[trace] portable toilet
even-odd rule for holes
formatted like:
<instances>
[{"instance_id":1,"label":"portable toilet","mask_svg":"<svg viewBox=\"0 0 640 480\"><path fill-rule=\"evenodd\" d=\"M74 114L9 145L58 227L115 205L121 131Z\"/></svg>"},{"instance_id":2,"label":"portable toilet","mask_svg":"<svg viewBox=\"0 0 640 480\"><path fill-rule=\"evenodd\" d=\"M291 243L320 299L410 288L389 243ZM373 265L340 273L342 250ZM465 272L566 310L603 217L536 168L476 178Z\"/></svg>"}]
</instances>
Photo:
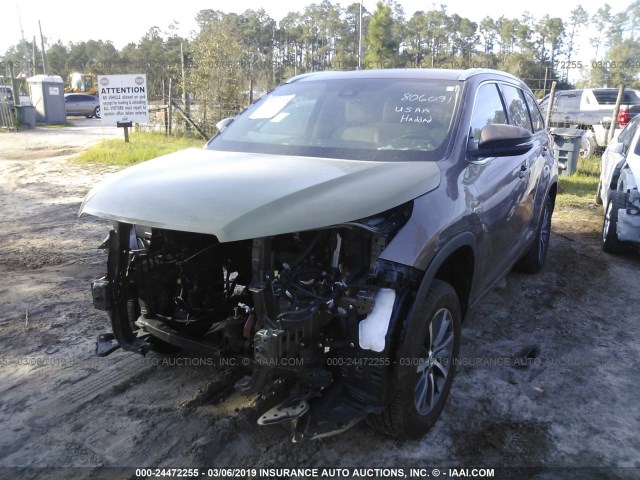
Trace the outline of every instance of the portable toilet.
<instances>
[{"instance_id":1,"label":"portable toilet","mask_svg":"<svg viewBox=\"0 0 640 480\"><path fill-rule=\"evenodd\" d=\"M64 82L60 76L53 76L37 75L27 79L31 100L31 104L36 108L36 121L50 124L61 123L65 123L66 119L66 113L64 97Z\"/></svg>"}]
</instances>

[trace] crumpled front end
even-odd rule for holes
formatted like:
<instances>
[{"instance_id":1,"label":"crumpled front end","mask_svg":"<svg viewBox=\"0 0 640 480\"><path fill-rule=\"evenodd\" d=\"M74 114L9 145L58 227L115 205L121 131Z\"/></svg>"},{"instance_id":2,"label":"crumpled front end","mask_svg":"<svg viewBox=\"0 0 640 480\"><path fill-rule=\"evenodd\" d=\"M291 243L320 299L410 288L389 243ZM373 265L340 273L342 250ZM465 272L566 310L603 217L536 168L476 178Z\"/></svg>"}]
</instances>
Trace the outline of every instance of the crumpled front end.
<instances>
[{"instance_id":1,"label":"crumpled front end","mask_svg":"<svg viewBox=\"0 0 640 480\"><path fill-rule=\"evenodd\" d=\"M626 172L624 185L625 189L625 203L618 212L617 235L619 241L640 243L640 193L637 182L637 176L640 172L638 159L634 158L635 164L629 163L635 168Z\"/></svg>"},{"instance_id":2,"label":"crumpled front end","mask_svg":"<svg viewBox=\"0 0 640 480\"><path fill-rule=\"evenodd\" d=\"M341 432L371 413L380 412L388 401L395 349L412 299L419 285L420 271L379 259L387 244L411 216L413 205L410 201L378 215L326 228L222 243L213 235L117 223L104 246L109 251L107 276L93 282L94 305L110 312L113 336L100 336L97 354L105 356L118 347L145 355L157 340L207 356L239 359L238 365L247 365L247 375L235 385L240 392L253 393L267 389L277 380L288 389L289 395L283 402L260 416L259 424L267 425L283 422L295 422L297 438L316 438Z\"/></svg>"}]
</instances>

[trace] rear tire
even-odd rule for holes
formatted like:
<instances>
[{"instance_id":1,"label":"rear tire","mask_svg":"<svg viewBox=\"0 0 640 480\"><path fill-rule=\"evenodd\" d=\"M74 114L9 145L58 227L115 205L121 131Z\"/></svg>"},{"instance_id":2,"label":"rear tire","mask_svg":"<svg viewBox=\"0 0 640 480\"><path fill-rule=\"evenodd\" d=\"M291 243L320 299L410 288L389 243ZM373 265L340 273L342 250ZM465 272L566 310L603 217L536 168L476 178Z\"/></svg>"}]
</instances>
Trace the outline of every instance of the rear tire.
<instances>
[{"instance_id":1,"label":"rear tire","mask_svg":"<svg viewBox=\"0 0 640 480\"><path fill-rule=\"evenodd\" d=\"M537 273L542 269L545 263L550 241L551 223L551 219L553 211L553 203L551 197L547 196L543 209L541 220L538 227L534 243L518 262L515 267L515 270L526 273Z\"/></svg>"},{"instance_id":2,"label":"rear tire","mask_svg":"<svg viewBox=\"0 0 640 480\"><path fill-rule=\"evenodd\" d=\"M447 400L455 372L460 344L461 330L461 311L457 295L451 284L434 279L425 300L419 304L414 304L397 360L393 383L394 392L390 403L383 412L369 417L369 423L376 429L384 433L400 439L421 437L430 429L439 417Z\"/></svg>"},{"instance_id":3,"label":"rear tire","mask_svg":"<svg viewBox=\"0 0 640 480\"><path fill-rule=\"evenodd\" d=\"M594 132L590 130L586 130L582 136L580 148L579 153L579 158L584 159L589 158L594 155L597 148L597 146Z\"/></svg>"},{"instance_id":4,"label":"rear tire","mask_svg":"<svg viewBox=\"0 0 640 480\"><path fill-rule=\"evenodd\" d=\"M623 242L619 241L617 233L618 211L620 208L624 208L626 204L626 193L616 190L614 190L609 192L609 199L605 213L602 230L602 250L608 253L618 253L623 252L624 246Z\"/></svg>"},{"instance_id":5,"label":"rear tire","mask_svg":"<svg viewBox=\"0 0 640 480\"><path fill-rule=\"evenodd\" d=\"M99 106L94 109L93 116L98 119L102 118L101 117L101 110Z\"/></svg>"}]
</instances>

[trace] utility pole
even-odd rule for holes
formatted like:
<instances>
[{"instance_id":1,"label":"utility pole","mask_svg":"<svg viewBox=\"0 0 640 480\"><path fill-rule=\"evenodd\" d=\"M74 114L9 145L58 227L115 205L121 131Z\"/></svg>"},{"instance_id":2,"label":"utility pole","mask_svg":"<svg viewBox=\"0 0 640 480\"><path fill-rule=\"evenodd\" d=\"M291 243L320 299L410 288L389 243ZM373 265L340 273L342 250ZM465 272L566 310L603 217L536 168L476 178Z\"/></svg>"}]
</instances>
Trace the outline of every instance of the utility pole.
<instances>
[{"instance_id":1,"label":"utility pole","mask_svg":"<svg viewBox=\"0 0 640 480\"><path fill-rule=\"evenodd\" d=\"M190 104L188 96L186 89L186 75L185 56L183 46L183 42L180 43L181 67L182 93L183 107L186 115L189 116L190 114ZM190 127L189 123L185 118L185 131L186 133L190 132Z\"/></svg>"},{"instance_id":2,"label":"utility pole","mask_svg":"<svg viewBox=\"0 0 640 480\"><path fill-rule=\"evenodd\" d=\"M42 30L40 20L38 21L39 25L41 44L41 53L43 68L43 74L46 75L46 60L44 44L44 39L42 34Z\"/></svg>"},{"instance_id":3,"label":"utility pole","mask_svg":"<svg viewBox=\"0 0 640 480\"><path fill-rule=\"evenodd\" d=\"M359 12L359 32L358 53L358 70L362 69L361 68L362 58L362 18L363 0L360 1Z\"/></svg>"},{"instance_id":4,"label":"utility pole","mask_svg":"<svg viewBox=\"0 0 640 480\"><path fill-rule=\"evenodd\" d=\"M36 49L36 38L34 34L32 44L32 56L33 74L37 76L37 68Z\"/></svg>"},{"instance_id":5,"label":"utility pole","mask_svg":"<svg viewBox=\"0 0 640 480\"><path fill-rule=\"evenodd\" d=\"M31 68L29 62L29 56L26 42L24 36L24 31L22 26L20 13L18 7L19 26L20 24L22 43L23 53L24 73L27 77L31 77Z\"/></svg>"}]
</instances>

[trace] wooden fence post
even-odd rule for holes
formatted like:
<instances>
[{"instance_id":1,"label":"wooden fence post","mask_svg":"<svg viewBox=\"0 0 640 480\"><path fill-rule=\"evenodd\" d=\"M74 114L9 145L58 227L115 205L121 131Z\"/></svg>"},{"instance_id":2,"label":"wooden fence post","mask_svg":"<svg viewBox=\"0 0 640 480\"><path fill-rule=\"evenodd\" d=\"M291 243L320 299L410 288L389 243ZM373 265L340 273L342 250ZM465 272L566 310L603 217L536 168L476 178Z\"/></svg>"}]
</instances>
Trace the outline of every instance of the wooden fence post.
<instances>
[{"instance_id":1,"label":"wooden fence post","mask_svg":"<svg viewBox=\"0 0 640 480\"><path fill-rule=\"evenodd\" d=\"M622 101L624 91L625 87L624 85L620 85L616 102L612 115L611 122L607 137L607 145L612 141L617 125L619 112Z\"/></svg>"},{"instance_id":2,"label":"wooden fence post","mask_svg":"<svg viewBox=\"0 0 640 480\"><path fill-rule=\"evenodd\" d=\"M173 83L171 77L169 80L168 102L168 136L172 136L172 107L173 93L172 91L173 87Z\"/></svg>"}]
</instances>

